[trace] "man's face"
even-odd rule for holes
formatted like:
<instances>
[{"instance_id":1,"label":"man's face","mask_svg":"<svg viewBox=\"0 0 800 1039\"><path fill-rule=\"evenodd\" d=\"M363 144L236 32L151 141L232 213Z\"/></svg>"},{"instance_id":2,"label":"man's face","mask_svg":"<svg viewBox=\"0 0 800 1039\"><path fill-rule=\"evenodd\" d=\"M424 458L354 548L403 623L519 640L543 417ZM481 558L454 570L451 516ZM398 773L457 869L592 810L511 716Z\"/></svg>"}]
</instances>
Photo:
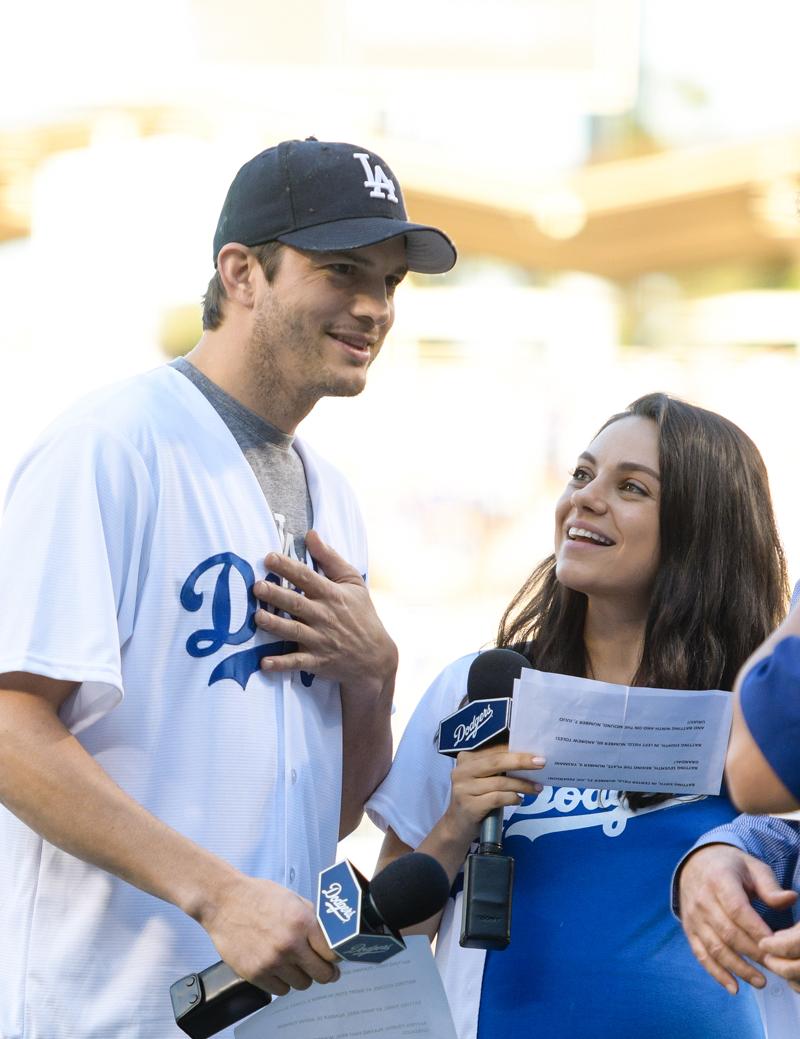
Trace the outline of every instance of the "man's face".
<instances>
[{"instance_id":1,"label":"man's face","mask_svg":"<svg viewBox=\"0 0 800 1039\"><path fill-rule=\"evenodd\" d=\"M250 347L254 379L258 379L260 370L275 388L276 376L282 393L299 400L314 401L323 396L351 396L360 393L366 384L367 369L377 355L394 320L394 290L406 273L405 245L402 236L377 245L331 253L302 252L287 246L282 250L277 273L270 284L264 278L255 312Z\"/></svg>"}]
</instances>

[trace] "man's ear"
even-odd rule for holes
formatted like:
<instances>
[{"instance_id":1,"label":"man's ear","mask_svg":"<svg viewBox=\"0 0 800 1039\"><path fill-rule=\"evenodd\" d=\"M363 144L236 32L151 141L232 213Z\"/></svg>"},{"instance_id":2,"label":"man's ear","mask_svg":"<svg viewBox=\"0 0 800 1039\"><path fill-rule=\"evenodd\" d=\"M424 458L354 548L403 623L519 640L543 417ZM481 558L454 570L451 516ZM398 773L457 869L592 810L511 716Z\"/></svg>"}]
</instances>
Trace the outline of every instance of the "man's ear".
<instances>
[{"instance_id":1,"label":"man's ear","mask_svg":"<svg viewBox=\"0 0 800 1039\"><path fill-rule=\"evenodd\" d=\"M255 276L260 267L259 263L247 247L235 242L224 245L218 254L217 269L228 299L248 308L252 306L255 298Z\"/></svg>"}]
</instances>

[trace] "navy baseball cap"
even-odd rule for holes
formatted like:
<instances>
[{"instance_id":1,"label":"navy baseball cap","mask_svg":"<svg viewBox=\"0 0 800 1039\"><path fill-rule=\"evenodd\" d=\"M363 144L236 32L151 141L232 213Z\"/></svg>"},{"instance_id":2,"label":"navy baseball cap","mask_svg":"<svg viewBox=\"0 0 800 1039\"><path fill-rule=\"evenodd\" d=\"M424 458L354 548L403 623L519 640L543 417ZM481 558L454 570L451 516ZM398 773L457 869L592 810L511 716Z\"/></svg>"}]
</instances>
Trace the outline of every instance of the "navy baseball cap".
<instances>
[{"instance_id":1,"label":"navy baseball cap","mask_svg":"<svg viewBox=\"0 0 800 1039\"><path fill-rule=\"evenodd\" d=\"M408 269L423 273L441 273L452 269L458 255L448 235L436 228L409 222L399 184L388 165L373 152L352 144L323 142L311 139L285 141L260 153L242 166L230 186L219 219L213 243L214 265L221 247L232 241L251 247L275 240L308 251L337 251L373 245L401 235L405 236Z\"/></svg>"}]
</instances>

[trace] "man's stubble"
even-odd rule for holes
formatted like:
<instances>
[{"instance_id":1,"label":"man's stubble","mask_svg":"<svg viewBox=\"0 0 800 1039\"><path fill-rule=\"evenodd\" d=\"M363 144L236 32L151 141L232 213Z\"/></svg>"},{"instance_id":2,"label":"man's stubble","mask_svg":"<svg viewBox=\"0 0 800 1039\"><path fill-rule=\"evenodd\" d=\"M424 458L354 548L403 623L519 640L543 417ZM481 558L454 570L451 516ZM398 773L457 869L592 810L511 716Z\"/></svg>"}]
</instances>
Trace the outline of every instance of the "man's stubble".
<instances>
[{"instance_id":1,"label":"man's stubble","mask_svg":"<svg viewBox=\"0 0 800 1039\"><path fill-rule=\"evenodd\" d=\"M347 379L344 374L333 371L323 355L323 332L317 328L311 329L302 316L272 300L261 307L255 315L248 350L248 358L253 388L262 401L291 398L304 410L309 410L323 396L346 397L359 395L365 386L363 380Z\"/></svg>"}]
</instances>

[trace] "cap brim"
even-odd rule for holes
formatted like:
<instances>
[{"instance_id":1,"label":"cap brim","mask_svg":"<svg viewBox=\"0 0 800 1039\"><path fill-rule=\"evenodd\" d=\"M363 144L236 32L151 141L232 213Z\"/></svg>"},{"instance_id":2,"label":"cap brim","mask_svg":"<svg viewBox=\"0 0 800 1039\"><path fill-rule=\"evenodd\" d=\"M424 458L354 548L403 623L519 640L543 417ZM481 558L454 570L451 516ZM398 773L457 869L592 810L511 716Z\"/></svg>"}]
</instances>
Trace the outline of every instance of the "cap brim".
<instances>
[{"instance_id":1,"label":"cap brim","mask_svg":"<svg viewBox=\"0 0 800 1039\"><path fill-rule=\"evenodd\" d=\"M433 227L388 218L370 217L349 219L322 224L279 235L277 240L294 247L311 251L333 251L366 247L400 236L406 236L406 256L409 271L432 274L448 272L456 263L457 255L455 247L447 235Z\"/></svg>"}]
</instances>

